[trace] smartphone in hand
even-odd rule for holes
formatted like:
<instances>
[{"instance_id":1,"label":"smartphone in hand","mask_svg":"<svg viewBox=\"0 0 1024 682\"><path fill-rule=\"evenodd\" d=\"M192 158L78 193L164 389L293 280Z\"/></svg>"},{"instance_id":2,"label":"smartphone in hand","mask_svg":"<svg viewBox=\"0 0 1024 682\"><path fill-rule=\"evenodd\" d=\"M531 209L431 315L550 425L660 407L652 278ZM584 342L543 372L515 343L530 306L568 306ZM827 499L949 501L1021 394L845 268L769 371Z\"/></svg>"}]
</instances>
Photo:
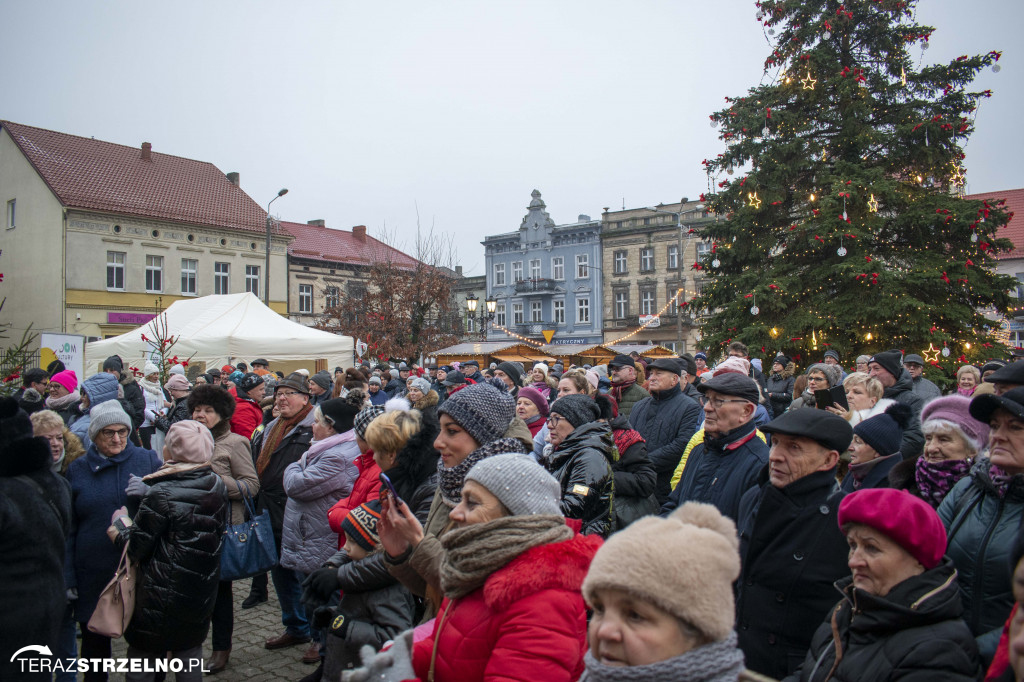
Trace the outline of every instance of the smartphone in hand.
<instances>
[{"instance_id":1,"label":"smartphone in hand","mask_svg":"<svg viewBox=\"0 0 1024 682\"><path fill-rule=\"evenodd\" d=\"M390 479L383 471L380 475L380 479L388 489L392 497L396 504L400 506L403 502L392 483Z\"/></svg>"}]
</instances>

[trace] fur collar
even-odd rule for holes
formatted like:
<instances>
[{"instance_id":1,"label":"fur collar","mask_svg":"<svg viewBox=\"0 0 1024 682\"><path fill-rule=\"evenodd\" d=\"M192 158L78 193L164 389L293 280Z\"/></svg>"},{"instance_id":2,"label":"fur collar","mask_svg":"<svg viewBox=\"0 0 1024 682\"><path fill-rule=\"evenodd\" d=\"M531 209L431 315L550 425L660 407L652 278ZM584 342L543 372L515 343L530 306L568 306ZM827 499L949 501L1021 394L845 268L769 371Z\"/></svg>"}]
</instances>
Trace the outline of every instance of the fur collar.
<instances>
[{"instance_id":1,"label":"fur collar","mask_svg":"<svg viewBox=\"0 0 1024 682\"><path fill-rule=\"evenodd\" d=\"M580 593L582 584L594 555L604 541L598 535L577 535L567 541L547 544L532 548L514 559L506 566L492 574L487 580L484 587L484 600L489 608L496 611L504 610L519 599L544 589L559 589Z\"/></svg>"},{"instance_id":2,"label":"fur collar","mask_svg":"<svg viewBox=\"0 0 1024 682\"><path fill-rule=\"evenodd\" d=\"M436 391L431 390L422 397L413 407L418 410L422 410L428 407L435 406L439 403L439 397Z\"/></svg>"},{"instance_id":3,"label":"fur collar","mask_svg":"<svg viewBox=\"0 0 1024 682\"><path fill-rule=\"evenodd\" d=\"M30 437L16 440L9 444L4 452L0 453L0 477L12 477L49 469L53 462L52 456L49 445L41 438Z\"/></svg>"}]
</instances>

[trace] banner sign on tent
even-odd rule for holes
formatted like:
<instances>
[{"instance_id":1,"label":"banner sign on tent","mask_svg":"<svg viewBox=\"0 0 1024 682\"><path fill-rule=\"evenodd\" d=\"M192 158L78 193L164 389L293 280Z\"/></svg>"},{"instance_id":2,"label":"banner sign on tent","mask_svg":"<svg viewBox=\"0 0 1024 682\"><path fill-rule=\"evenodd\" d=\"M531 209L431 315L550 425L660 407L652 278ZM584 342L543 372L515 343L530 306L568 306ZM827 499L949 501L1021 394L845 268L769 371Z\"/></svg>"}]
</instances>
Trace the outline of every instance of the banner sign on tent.
<instances>
[{"instance_id":1,"label":"banner sign on tent","mask_svg":"<svg viewBox=\"0 0 1024 682\"><path fill-rule=\"evenodd\" d=\"M40 364L44 369L55 360L60 360L64 364L66 369L74 371L79 380L84 376L85 346L85 337L81 335L58 334L52 333L40 333Z\"/></svg>"}]
</instances>

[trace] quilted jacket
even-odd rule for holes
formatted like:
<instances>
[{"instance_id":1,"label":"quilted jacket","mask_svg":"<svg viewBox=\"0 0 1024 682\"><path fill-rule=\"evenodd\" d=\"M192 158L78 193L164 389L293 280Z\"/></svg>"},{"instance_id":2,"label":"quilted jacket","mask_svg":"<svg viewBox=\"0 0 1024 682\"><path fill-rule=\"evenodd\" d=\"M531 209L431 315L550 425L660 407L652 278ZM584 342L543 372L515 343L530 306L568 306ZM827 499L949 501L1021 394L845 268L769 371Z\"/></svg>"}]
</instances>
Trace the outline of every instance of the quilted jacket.
<instances>
[{"instance_id":1,"label":"quilted jacket","mask_svg":"<svg viewBox=\"0 0 1024 682\"><path fill-rule=\"evenodd\" d=\"M355 462L359 472L358 477L354 483L351 493L334 504L328 512L328 520L331 528L338 536L338 548L340 549L345 543L344 535L341 529L341 523L352 509L369 501L379 499L380 491L380 468L375 462L372 449L356 458Z\"/></svg>"}]
</instances>

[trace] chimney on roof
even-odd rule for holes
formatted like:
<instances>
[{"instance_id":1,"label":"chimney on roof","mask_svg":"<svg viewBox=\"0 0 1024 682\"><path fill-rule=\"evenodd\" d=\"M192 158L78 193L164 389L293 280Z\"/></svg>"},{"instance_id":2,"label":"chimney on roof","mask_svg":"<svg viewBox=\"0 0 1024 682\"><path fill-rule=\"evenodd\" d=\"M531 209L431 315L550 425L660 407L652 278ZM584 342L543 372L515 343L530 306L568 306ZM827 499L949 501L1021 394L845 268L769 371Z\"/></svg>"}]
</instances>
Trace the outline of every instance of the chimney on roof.
<instances>
[{"instance_id":1,"label":"chimney on roof","mask_svg":"<svg viewBox=\"0 0 1024 682\"><path fill-rule=\"evenodd\" d=\"M456 275L461 277L463 273L463 267L460 265L456 265L455 268Z\"/></svg>"},{"instance_id":2,"label":"chimney on roof","mask_svg":"<svg viewBox=\"0 0 1024 682\"><path fill-rule=\"evenodd\" d=\"M581 223L590 222L591 218L589 215L583 214L579 214L578 217L578 222Z\"/></svg>"},{"instance_id":3,"label":"chimney on roof","mask_svg":"<svg viewBox=\"0 0 1024 682\"><path fill-rule=\"evenodd\" d=\"M307 221L307 224L311 226L326 227L325 220L323 219L316 219L314 220Z\"/></svg>"},{"instance_id":4,"label":"chimney on roof","mask_svg":"<svg viewBox=\"0 0 1024 682\"><path fill-rule=\"evenodd\" d=\"M229 182L236 187L240 187L240 174L237 172L230 172L226 174L226 176Z\"/></svg>"},{"instance_id":5,"label":"chimney on roof","mask_svg":"<svg viewBox=\"0 0 1024 682\"><path fill-rule=\"evenodd\" d=\"M147 142L143 142L141 146L141 159L145 161L151 161L151 151L152 147L151 143Z\"/></svg>"},{"instance_id":6,"label":"chimney on roof","mask_svg":"<svg viewBox=\"0 0 1024 682\"><path fill-rule=\"evenodd\" d=\"M352 231L353 235L358 241L362 242L366 242L366 225L358 225L353 227Z\"/></svg>"}]
</instances>

